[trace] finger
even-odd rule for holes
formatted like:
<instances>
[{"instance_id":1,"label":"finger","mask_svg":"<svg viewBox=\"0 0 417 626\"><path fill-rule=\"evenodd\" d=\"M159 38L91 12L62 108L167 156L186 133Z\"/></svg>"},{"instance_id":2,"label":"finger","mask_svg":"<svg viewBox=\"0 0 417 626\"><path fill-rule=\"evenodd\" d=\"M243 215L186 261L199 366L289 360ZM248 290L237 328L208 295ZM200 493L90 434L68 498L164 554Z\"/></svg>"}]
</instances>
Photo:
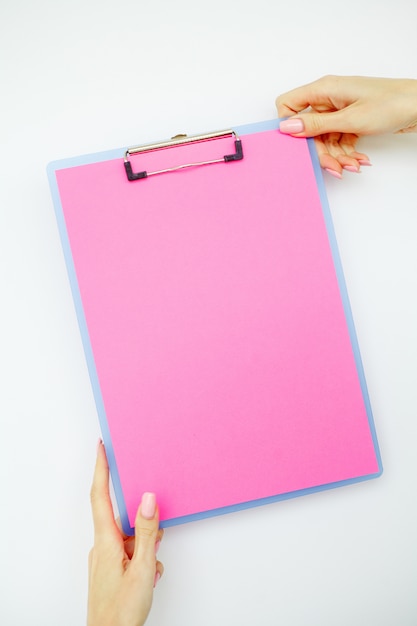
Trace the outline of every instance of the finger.
<instances>
[{"instance_id":1,"label":"finger","mask_svg":"<svg viewBox=\"0 0 417 626\"><path fill-rule=\"evenodd\" d=\"M157 554L160 548L161 543L164 535L164 530L162 529L158 529L155 546L155 554Z\"/></svg>"},{"instance_id":2,"label":"finger","mask_svg":"<svg viewBox=\"0 0 417 626\"><path fill-rule=\"evenodd\" d=\"M276 98L276 105L279 117L291 116L300 112L311 106L317 110L323 111L326 110L335 110L335 106L329 94L333 89L328 80L329 77L323 77L323 78L308 84L296 88L281 95Z\"/></svg>"},{"instance_id":3,"label":"finger","mask_svg":"<svg viewBox=\"0 0 417 626\"><path fill-rule=\"evenodd\" d=\"M358 152L355 150L358 136L354 134L344 133L342 134L333 134L324 136L323 140L326 145L328 153L332 155L341 165L344 169L359 173L361 166L371 166L372 164L367 154Z\"/></svg>"},{"instance_id":4,"label":"finger","mask_svg":"<svg viewBox=\"0 0 417 626\"><path fill-rule=\"evenodd\" d=\"M350 156L356 159L361 166L371 166L372 164L367 154L358 152L354 151L350 153Z\"/></svg>"},{"instance_id":5,"label":"finger","mask_svg":"<svg viewBox=\"0 0 417 626\"><path fill-rule=\"evenodd\" d=\"M360 166L364 165L368 167L372 165L367 154L350 150L354 147L354 142L348 138L347 142L344 141L345 134L341 136L339 142L339 149L335 146L334 142L326 142L327 136L322 137L316 137L314 140L317 153L319 158L320 166L330 174L338 178L342 177L343 168L355 172L360 171Z\"/></svg>"},{"instance_id":6,"label":"finger","mask_svg":"<svg viewBox=\"0 0 417 626\"><path fill-rule=\"evenodd\" d=\"M308 102L305 102L298 108L295 103L290 103L282 99L282 97L276 98L276 106L279 118L291 117L308 107Z\"/></svg>"},{"instance_id":7,"label":"finger","mask_svg":"<svg viewBox=\"0 0 417 626\"><path fill-rule=\"evenodd\" d=\"M124 549L126 554L129 559L132 559L134 553L135 543L135 537L133 536L128 538L124 541Z\"/></svg>"},{"instance_id":8,"label":"finger","mask_svg":"<svg viewBox=\"0 0 417 626\"><path fill-rule=\"evenodd\" d=\"M314 137L334 132L347 133L351 132L352 126L349 115L346 114L347 109L339 111L334 111L326 113L302 113L281 122L279 128L282 133L298 137Z\"/></svg>"},{"instance_id":9,"label":"finger","mask_svg":"<svg viewBox=\"0 0 417 626\"><path fill-rule=\"evenodd\" d=\"M122 537L123 541L125 541L131 538L135 538L131 535L128 535L124 532L121 521L120 516L118 516L115 520L115 522L116 524L121 537Z\"/></svg>"},{"instance_id":10,"label":"finger","mask_svg":"<svg viewBox=\"0 0 417 626\"><path fill-rule=\"evenodd\" d=\"M125 552L129 559L132 559L134 553L135 545L135 536L125 538L124 545ZM159 529L155 545L155 555L158 552L164 533L163 529Z\"/></svg>"},{"instance_id":11,"label":"finger","mask_svg":"<svg viewBox=\"0 0 417 626\"><path fill-rule=\"evenodd\" d=\"M354 166L358 168L363 165L368 166L372 165L367 154L358 152L356 150L356 144L358 140L358 135L350 133L344 133L339 140L339 144L347 156L355 160Z\"/></svg>"},{"instance_id":12,"label":"finger","mask_svg":"<svg viewBox=\"0 0 417 626\"><path fill-rule=\"evenodd\" d=\"M339 144L346 154L353 156L356 150L356 144L358 140L358 135L351 133L343 133L339 139Z\"/></svg>"},{"instance_id":13,"label":"finger","mask_svg":"<svg viewBox=\"0 0 417 626\"><path fill-rule=\"evenodd\" d=\"M159 524L159 512L157 507L155 494L151 493L144 493L136 516L135 525L135 546L132 561L141 562L145 562L154 567L155 561L155 547L158 540Z\"/></svg>"},{"instance_id":14,"label":"finger","mask_svg":"<svg viewBox=\"0 0 417 626\"><path fill-rule=\"evenodd\" d=\"M343 168L349 171L358 173L360 170L360 164L356 159L346 152L349 148L349 138L344 145L344 135L339 133L330 133L324 136L323 140L326 146L328 153L338 161Z\"/></svg>"},{"instance_id":15,"label":"finger","mask_svg":"<svg viewBox=\"0 0 417 626\"><path fill-rule=\"evenodd\" d=\"M342 174L343 170L338 160L330 154L326 145L322 137L316 137L314 140L321 167L335 177L342 178Z\"/></svg>"},{"instance_id":16,"label":"finger","mask_svg":"<svg viewBox=\"0 0 417 626\"><path fill-rule=\"evenodd\" d=\"M95 468L90 495L94 527L95 539L108 535L109 531L113 536L114 530L118 533L114 518L113 510L109 490L109 470L104 445L100 440L97 450L97 455Z\"/></svg>"},{"instance_id":17,"label":"finger","mask_svg":"<svg viewBox=\"0 0 417 626\"><path fill-rule=\"evenodd\" d=\"M341 164L352 164L357 168L362 165L371 165L368 155L364 153L357 152L355 148L358 137L353 134L347 134L334 133L315 138L316 148L320 144L324 146L320 151L331 155L335 158L338 159Z\"/></svg>"},{"instance_id":18,"label":"finger","mask_svg":"<svg viewBox=\"0 0 417 626\"><path fill-rule=\"evenodd\" d=\"M154 580L154 588L157 585L164 572L164 568L163 564L159 561L157 561L156 564L156 570Z\"/></svg>"}]
</instances>

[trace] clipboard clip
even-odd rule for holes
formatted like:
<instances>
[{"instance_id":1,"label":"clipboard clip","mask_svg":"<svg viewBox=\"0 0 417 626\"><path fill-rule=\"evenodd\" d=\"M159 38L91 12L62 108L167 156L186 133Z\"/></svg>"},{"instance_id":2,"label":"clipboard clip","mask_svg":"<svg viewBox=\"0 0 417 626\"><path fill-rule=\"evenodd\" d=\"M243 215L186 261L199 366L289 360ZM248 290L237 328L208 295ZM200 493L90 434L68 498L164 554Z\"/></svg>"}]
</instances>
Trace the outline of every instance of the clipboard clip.
<instances>
[{"instance_id":1,"label":"clipboard clip","mask_svg":"<svg viewBox=\"0 0 417 626\"><path fill-rule=\"evenodd\" d=\"M127 177L129 181L133 181L149 177L154 175L176 171L187 168L225 162L237 161L243 159L242 142L234 130L225 130L211 133L188 137L185 135L178 135L167 141L130 148L126 150L124 158L124 165ZM132 155L170 148L178 146L207 141L234 136L235 153L226 155L220 158L197 162L183 164L178 166L151 172L145 171L133 172L132 164L129 158Z\"/></svg>"}]
</instances>

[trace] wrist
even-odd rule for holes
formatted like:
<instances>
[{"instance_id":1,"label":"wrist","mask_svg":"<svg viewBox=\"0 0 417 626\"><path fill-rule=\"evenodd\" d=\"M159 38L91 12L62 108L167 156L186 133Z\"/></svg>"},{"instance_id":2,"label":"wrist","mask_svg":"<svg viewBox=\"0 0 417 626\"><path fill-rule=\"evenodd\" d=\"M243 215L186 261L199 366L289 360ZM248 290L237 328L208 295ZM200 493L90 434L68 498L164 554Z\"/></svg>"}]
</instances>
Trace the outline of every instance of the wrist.
<instances>
[{"instance_id":1,"label":"wrist","mask_svg":"<svg viewBox=\"0 0 417 626\"><path fill-rule=\"evenodd\" d=\"M407 111L408 120L405 126L397 132L404 133L417 132L417 79L402 79L400 89L403 96L403 104Z\"/></svg>"}]
</instances>

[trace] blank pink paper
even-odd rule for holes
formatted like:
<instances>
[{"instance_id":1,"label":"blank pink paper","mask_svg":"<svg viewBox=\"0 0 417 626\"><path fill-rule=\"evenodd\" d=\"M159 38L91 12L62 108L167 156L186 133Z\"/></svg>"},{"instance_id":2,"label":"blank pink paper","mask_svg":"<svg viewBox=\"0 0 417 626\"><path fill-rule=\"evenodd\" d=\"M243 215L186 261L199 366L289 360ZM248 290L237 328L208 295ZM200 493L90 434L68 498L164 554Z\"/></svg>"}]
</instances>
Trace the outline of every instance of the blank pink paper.
<instances>
[{"instance_id":1,"label":"blank pink paper","mask_svg":"<svg viewBox=\"0 0 417 626\"><path fill-rule=\"evenodd\" d=\"M318 187L307 142L270 130L242 135L244 160L183 170L133 182L127 180L121 158L55 169L59 197L80 299L87 330L82 338L91 350L100 417L125 530L134 525L136 510L144 491L156 492L163 526L290 495L379 473L380 469L372 423L344 306ZM234 151L232 139L222 139L155 152L132 158L133 167L150 171L186 162L204 160Z\"/></svg>"}]
</instances>

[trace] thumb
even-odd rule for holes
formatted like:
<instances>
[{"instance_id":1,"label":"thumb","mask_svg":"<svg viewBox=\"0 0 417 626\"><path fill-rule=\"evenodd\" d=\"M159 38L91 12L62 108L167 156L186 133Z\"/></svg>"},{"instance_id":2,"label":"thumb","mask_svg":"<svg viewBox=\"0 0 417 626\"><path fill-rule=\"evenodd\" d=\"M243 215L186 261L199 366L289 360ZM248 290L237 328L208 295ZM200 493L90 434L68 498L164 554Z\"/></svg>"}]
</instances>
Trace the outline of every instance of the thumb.
<instances>
[{"instance_id":1,"label":"thumb","mask_svg":"<svg viewBox=\"0 0 417 626\"><path fill-rule=\"evenodd\" d=\"M280 122L279 129L281 133L287 134L298 137L313 137L324 134L334 132L350 132L346 122L346 117L342 110L328 113L306 113L297 115L286 119Z\"/></svg>"},{"instance_id":2,"label":"thumb","mask_svg":"<svg viewBox=\"0 0 417 626\"><path fill-rule=\"evenodd\" d=\"M132 559L134 561L144 562L148 564L153 568L155 567L155 546L158 539L159 521L159 513L156 501L155 493L144 493L136 516L135 525L135 547Z\"/></svg>"}]
</instances>

